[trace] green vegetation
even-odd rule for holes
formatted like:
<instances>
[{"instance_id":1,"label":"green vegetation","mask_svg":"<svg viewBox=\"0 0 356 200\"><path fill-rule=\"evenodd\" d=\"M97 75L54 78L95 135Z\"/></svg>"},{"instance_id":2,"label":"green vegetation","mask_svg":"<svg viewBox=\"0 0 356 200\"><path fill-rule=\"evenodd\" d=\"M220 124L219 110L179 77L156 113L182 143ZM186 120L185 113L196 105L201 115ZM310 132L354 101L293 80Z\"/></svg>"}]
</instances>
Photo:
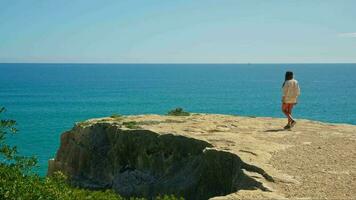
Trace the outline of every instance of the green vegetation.
<instances>
[{"instance_id":1,"label":"green vegetation","mask_svg":"<svg viewBox=\"0 0 356 200\"><path fill-rule=\"evenodd\" d=\"M122 125L123 125L127 128L132 129L137 129L141 128L139 125L139 123L135 121L129 121L127 122L123 122Z\"/></svg>"},{"instance_id":2,"label":"green vegetation","mask_svg":"<svg viewBox=\"0 0 356 200\"><path fill-rule=\"evenodd\" d=\"M91 126L91 122L87 121L82 121L84 122L79 122L75 123L76 126L85 127L89 126L90 124Z\"/></svg>"},{"instance_id":3,"label":"green vegetation","mask_svg":"<svg viewBox=\"0 0 356 200\"><path fill-rule=\"evenodd\" d=\"M72 200L70 199L79 200L124 200L124 198L115 193L111 190L99 191L95 191L71 187L68 183L66 178L62 173L57 172L52 176L43 178L31 172L32 168L37 165L37 161L35 157L26 157L18 155L17 147L6 144L6 140L7 136L15 134L17 132L16 125L16 121L7 119L0 118L0 193L0 199L13 200L25 200L29 199L44 200ZM184 199L166 195L164 196L158 196L155 200L179 200ZM0 116L1 118L5 108L0 108ZM143 198L128 198L131 200L138 200Z\"/></svg>"},{"instance_id":4,"label":"green vegetation","mask_svg":"<svg viewBox=\"0 0 356 200\"><path fill-rule=\"evenodd\" d=\"M168 112L168 115L173 116L189 116L190 114L190 113L183 110L183 108L176 108Z\"/></svg>"},{"instance_id":5,"label":"green vegetation","mask_svg":"<svg viewBox=\"0 0 356 200\"><path fill-rule=\"evenodd\" d=\"M73 188L67 184L65 176L61 173L57 173L51 177L42 178L37 175L31 174L26 175L20 170L14 167L9 166L2 164L0 166L0 199L6 199L10 200L21 199L43 199L50 200L85 199L93 199L122 200L123 198L113 192L109 190L105 191L93 191L81 189Z\"/></svg>"},{"instance_id":6,"label":"green vegetation","mask_svg":"<svg viewBox=\"0 0 356 200\"><path fill-rule=\"evenodd\" d=\"M123 116L119 114L113 114L109 117L116 119L120 119L124 117Z\"/></svg>"},{"instance_id":7,"label":"green vegetation","mask_svg":"<svg viewBox=\"0 0 356 200\"><path fill-rule=\"evenodd\" d=\"M161 121L147 120L145 121L141 121L137 123L140 125L156 125L162 123Z\"/></svg>"},{"instance_id":8,"label":"green vegetation","mask_svg":"<svg viewBox=\"0 0 356 200\"><path fill-rule=\"evenodd\" d=\"M174 196L175 195L163 195L165 196L160 196L156 197L156 199L154 200L184 200L184 198L180 197L179 198Z\"/></svg>"},{"instance_id":9,"label":"green vegetation","mask_svg":"<svg viewBox=\"0 0 356 200\"><path fill-rule=\"evenodd\" d=\"M37 162L36 158L34 157L26 157L18 155L17 147L6 144L6 140L7 136L16 134L18 130L16 128L16 121L8 119L1 119L0 117L0 166L8 166L22 171L27 172L32 168L30 167L36 166ZM0 116L5 110L5 108L0 108Z\"/></svg>"},{"instance_id":10,"label":"green vegetation","mask_svg":"<svg viewBox=\"0 0 356 200\"><path fill-rule=\"evenodd\" d=\"M164 123L185 123L185 121L179 120L167 119L162 122Z\"/></svg>"}]
</instances>

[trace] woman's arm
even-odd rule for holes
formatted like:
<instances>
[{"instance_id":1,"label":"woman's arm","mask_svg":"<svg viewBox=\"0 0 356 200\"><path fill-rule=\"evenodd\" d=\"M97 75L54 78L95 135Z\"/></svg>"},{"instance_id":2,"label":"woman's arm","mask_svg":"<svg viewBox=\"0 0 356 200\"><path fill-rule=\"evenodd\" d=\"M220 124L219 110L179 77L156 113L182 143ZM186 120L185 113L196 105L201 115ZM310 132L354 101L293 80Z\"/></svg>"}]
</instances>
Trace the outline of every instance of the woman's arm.
<instances>
[{"instance_id":1,"label":"woman's arm","mask_svg":"<svg viewBox=\"0 0 356 200\"><path fill-rule=\"evenodd\" d=\"M297 96L301 95L300 94L300 89L298 81L296 85L297 89Z\"/></svg>"},{"instance_id":2,"label":"woman's arm","mask_svg":"<svg viewBox=\"0 0 356 200\"><path fill-rule=\"evenodd\" d=\"M282 89L282 103L286 102L285 101L285 97L287 96L289 89L289 83L290 82L286 81Z\"/></svg>"}]
</instances>

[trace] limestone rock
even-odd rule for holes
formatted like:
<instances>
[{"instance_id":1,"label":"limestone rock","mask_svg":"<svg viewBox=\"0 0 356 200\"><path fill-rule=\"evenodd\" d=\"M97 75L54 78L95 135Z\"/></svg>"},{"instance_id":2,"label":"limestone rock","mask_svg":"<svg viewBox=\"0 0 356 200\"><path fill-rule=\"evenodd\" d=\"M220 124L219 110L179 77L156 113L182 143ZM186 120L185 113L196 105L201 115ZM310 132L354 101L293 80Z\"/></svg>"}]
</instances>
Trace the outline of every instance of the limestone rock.
<instances>
[{"instance_id":1,"label":"limestone rock","mask_svg":"<svg viewBox=\"0 0 356 200\"><path fill-rule=\"evenodd\" d=\"M246 175L243 170L253 171L259 173L267 179L273 181L272 177L259 167L247 164L237 155L229 152L217 150L208 142L180 135L166 134L159 134L149 130L126 130L116 123L106 123L98 122L85 127L77 126L61 135L61 144L55 159L50 161L48 173L50 175L55 171L60 170L69 176L72 184L81 187L95 189L112 188L121 195L126 196L152 197L162 194L173 194L190 199L207 199L214 196L225 195L243 189L255 189L268 190L263 184L251 177Z\"/></svg>"},{"instance_id":2,"label":"limestone rock","mask_svg":"<svg viewBox=\"0 0 356 200\"><path fill-rule=\"evenodd\" d=\"M175 194L189 200L213 199L354 199L356 184L356 143L356 126L344 124L332 124L299 119L297 125L291 130L283 130L286 119L263 117L247 117L213 114L193 114L187 116L136 115L132 116L118 116L88 120L77 124L70 130L62 134L60 147L54 159L49 160L48 175L59 170L68 175L72 184L82 187L95 189L110 188L125 196L153 197L159 194Z\"/></svg>"}]
</instances>

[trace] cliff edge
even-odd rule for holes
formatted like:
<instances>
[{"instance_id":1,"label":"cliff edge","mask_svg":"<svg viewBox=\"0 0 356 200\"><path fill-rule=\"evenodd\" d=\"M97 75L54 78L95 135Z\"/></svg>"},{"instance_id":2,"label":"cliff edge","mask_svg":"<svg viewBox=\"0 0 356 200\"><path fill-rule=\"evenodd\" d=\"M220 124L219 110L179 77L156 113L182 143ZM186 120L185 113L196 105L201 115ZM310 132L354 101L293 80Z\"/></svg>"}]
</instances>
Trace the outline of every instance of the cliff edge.
<instances>
[{"instance_id":1,"label":"cliff edge","mask_svg":"<svg viewBox=\"0 0 356 200\"><path fill-rule=\"evenodd\" d=\"M171 116L151 115L117 116L89 120L76 124L73 129L62 134L60 147L55 158L49 161L48 176L59 170L69 176L72 184L81 187L97 189L111 188L124 196L138 196L150 198L159 194L174 194L190 199L257 199L314 198L350 199L355 198L356 178L356 126L343 124L330 124L306 120L299 120L295 128L289 131L281 128L285 123L285 119L245 117L211 114L193 114L189 116Z\"/></svg>"}]
</instances>

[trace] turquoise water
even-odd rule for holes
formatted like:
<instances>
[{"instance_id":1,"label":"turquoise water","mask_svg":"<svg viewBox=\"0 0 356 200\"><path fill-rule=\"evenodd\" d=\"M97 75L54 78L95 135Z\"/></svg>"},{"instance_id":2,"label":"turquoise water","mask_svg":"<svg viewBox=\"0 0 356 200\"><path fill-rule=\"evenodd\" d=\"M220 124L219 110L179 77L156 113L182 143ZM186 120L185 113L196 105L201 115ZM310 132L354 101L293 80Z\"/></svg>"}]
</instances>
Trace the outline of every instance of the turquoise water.
<instances>
[{"instance_id":1,"label":"turquoise water","mask_svg":"<svg viewBox=\"0 0 356 200\"><path fill-rule=\"evenodd\" d=\"M178 106L192 112L217 113L253 116L261 116L284 117L280 111L281 87L285 71L290 70L294 71L297 79L300 83L302 93L299 103L295 109L295 117L330 122L356 124L356 64L261 64L239 65L201 64L197 65L187 64L182 65L162 64L50 64L0 64L0 106L4 106L8 109L6 116L17 120L20 133L15 137L11 139L11 143L16 144L24 155L38 155L40 167L36 170L43 176L46 172L48 159L54 156L59 144L59 137L62 132L71 128L75 122L91 118L107 116L114 113L121 114L134 114L151 113L164 114L169 110Z\"/></svg>"}]
</instances>

